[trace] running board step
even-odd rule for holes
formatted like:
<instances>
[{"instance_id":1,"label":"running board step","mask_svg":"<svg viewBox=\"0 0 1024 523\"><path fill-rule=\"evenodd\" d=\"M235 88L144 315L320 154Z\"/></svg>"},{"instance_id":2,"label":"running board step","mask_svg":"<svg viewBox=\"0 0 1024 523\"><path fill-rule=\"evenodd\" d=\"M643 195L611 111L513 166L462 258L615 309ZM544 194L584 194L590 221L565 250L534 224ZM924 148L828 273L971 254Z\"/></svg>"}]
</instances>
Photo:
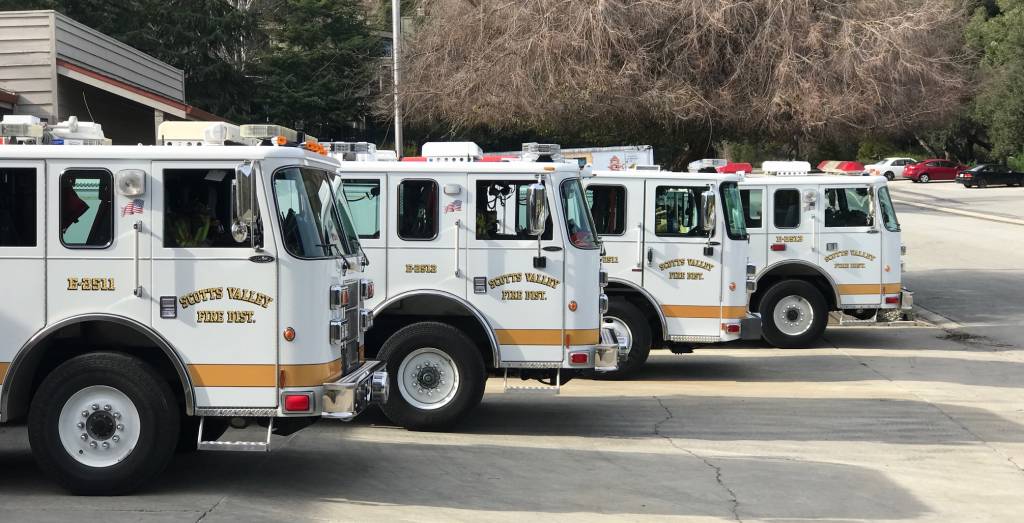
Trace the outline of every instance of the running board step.
<instances>
[{"instance_id":1,"label":"running board step","mask_svg":"<svg viewBox=\"0 0 1024 523\"><path fill-rule=\"evenodd\" d=\"M202 436L204 432L205 416L200 418L200 423L197 444L197 450L204 451L222 451L245 452L269 452L271 449L270 441L274 425L274 418L269 418L265 441L203 441Z\"/></svg>"},{"instance_id":2,"label":"running board step","mask_svg":"<svg viewBox=\"0 0 1024 523\"><path fill-rule=\"evenodd\" d=\"M558 395L560 392L560 368L556 371L555 385L525 386L510 386L508 382L508 368L506 368L504 374L504 393L532 394L543 394Z\"/></svg>"}]
</instances>

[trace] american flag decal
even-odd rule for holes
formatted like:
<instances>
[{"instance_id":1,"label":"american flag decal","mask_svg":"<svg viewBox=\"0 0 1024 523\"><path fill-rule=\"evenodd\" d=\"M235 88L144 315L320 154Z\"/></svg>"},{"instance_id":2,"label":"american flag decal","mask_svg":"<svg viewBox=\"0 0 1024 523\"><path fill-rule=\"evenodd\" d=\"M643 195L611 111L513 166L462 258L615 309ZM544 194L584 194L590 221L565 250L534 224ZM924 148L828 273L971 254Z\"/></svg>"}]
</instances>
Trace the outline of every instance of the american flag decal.
<instances>
[{"instance_id":1,"label":"american flag decal","mask_svg":"<svg viewBox=\"0 0 1024 523\"><path fill-rule=\"evenodd\" d=\"M122 207L121 212L122 217L128 216L136 214L143 214L144 206L144 200L140 199L135 199L130 202Z\"/></svg>"},{"instance_id":2,"label":"american flag decal","mask_svg":"<svg viewBox=\"0 0 1024 523\"><path fill-rule=\"evenodd\" d=\"M462 201L458 199L446 205L444 211L445 213L460 212L462 209Z\"/></svg>"}]
</instances>

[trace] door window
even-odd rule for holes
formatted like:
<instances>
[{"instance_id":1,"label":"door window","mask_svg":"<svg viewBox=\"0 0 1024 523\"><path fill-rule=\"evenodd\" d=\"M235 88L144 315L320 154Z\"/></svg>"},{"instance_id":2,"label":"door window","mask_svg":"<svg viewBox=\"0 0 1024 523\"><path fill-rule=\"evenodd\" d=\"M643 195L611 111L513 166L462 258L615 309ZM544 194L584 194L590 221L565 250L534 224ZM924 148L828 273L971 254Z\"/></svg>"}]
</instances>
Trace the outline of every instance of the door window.
<instances>
[{"instance_id":1,"label":"door window","mask_svg":"<svg viewBox=\"0 0 1024 523\"><path fill-rule=\"evenodd\" d=\"M527 190L534 181L518 180L489 180L476 180L476 240L528 240L537 238L529 234L527 211ZM552 238L552 221L549 214L541 239L548 240Z\"/></svg>"},{"instance_id":2,"label":"door window","mask_svg":"<svg viewBox=\"0 0 1024 523\"><path fill-rule=\"evenodd\" d=\"M825 190L826 201L825 216L825 227L864 227L871 226L873 222L871 215L871 195L868 187L848 187L846 188L830 188Z\"/></svg>"},{"instance_id":3,"label":"door window","mask_svg":"<svg viewBox=\"0 0 1024 523\"><path fill-rule=\"evenodd\" d=\"M404 240L431 240L437 237L439 216L438 201L438 184L432 180L405 180L399 183L397 197L398 202L397 209L398 237Z\"/></svg>"},{"instance_id":4,"label":"door window","mask_svg":"<svg viewBox=\"0 0 1024 523\"><path fill-rule=\"evenodd\" d=\"M586 197L599 235L623 235L625 231L626 209L626 189L622 186L598 185L589 185L586 190Z\"/></svg>"},{"instance_id":5,"label":"door window","mask_svg":"<svg viewBox=\"0 0 1024 523\"><path fill-rule=\"evenodd\" d=\"M163 245L167 248L249 248L252 242L248 238L241 242L236 241L231 233L232 218L231 214L232 182L235 176L232 170L221 168L217 169L168 169L164 171L164 218ZM258 220L254 234L257 239L262 235Z\"/></svg>"},{"instance_id":6,"label":"door window","mask_svg":"<svg viewBox=\"0 0 1024 523\"><path fill-rule=\"evenodd\" d=\"M567 233L573 246L577 248L590 250L599 248L595 234L595 228L590 211L587 205L582 185L579 179L570 179L561 182L561 200Z\"/></svg>"},{"instance_id":7,"label":"door window","mask_svg":"<svg viewBox=\"0 0 1024 523\"><path fill-rule=\"evenodd\" d=\"M33 247L37 245L37 173L35 168L2 168L0 172L0 247Z\"/></svg>"},{"instance_id":8,"label":"door window","mask_svg":"<svg viewBox=\"0 0 1024 523\"><path fill-rule=\"evenodd\" d=\"M801 206L800 191L796 189L781 189L774 191L773 197L774 219L774 226L779 229L799 227L801 220Z\"/></svg>"},{"instance_id":9,"label":"door window","mask_svg":"<svg viewBox=\"0 0 1024 523\"><path fill-rule=\"evenodd\" d=\"M760 189L741 190L741 201L743 209L745 224L748 229L758 229L762 227L762 205L763 191Z\"/></svg>"},{"instance_id":10,"label":"door window","mask_svg":"<svg viewBox=\"0 0 1024 523\"><path fill-rule=\"evenodd\" d=\"M112 178L110 171L102 170L69 169L60 175L60 232L62 245L69 248L107 248L113 241L113 215Z\"/></svg>"},{"instance_id":11,"label":"door window","mask_svg":"<svg viewBox=\"0 0 1024 523\"><path fill-rule=\"evenodd\" d=\"M380 239L380 216L379 212L380 204L380 181L373 179L343 179L343 191L353 218L355 228L360 239Z\"/></svg>"},{"instance_id":12,"label":"door window","mask_svg":"<svg viewBox=\"0 0 1024 523\"><path fill-rule=\"evenodd\" d=\"M708 190L708 186L658 186L655 192L655 201L654 216L655 232L656 236L679 237L708 237L709 233L704 230L700 196L704 191Z\"/></svg>"}]
</instances>

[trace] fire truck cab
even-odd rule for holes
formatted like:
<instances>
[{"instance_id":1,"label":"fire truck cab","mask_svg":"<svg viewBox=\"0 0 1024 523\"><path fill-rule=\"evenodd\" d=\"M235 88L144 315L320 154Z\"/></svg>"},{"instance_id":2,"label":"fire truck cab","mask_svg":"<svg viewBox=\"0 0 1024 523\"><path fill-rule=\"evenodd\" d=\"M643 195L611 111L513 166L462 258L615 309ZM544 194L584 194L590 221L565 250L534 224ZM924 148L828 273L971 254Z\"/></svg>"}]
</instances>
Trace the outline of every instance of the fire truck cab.
<instances>
[{"instance_id":1,"label":"fire truck cab","mask_svg":"<svg viewBox=\"0 0 1024 523\"><path fill-rule=\"evenodd\" d=\"M225 146L240 130L225 124L205 124L198 135L167 122L160 128L168 146L0 145L0 277L6 298L0 307L0 422L27 420L30 443L39 465L68 490L86 495L130 492L160 472L179 449L269 451L272 434L287 435L323 417L349 420L370 404L387 398L387 378L381 364L363 359L360 349L371 317L363 305L373 290L361 269L365 263L344 200L331 182L339 162L294 146ZM238 427L256 423L266 429L263 441L220 441L229 424ZM186 139L203 146L180 147Z\"/></svg>"},{"instance_id":2,"label":"fire truck cab","mask_svg":"<svg viewBox=\"0 0 1024 523\"><path fill-rule=\"evenodd\" d=\"M558 161L557 147L528 146L529 161L481 162L481 149L471 142L426 143L419 161L373 161L372 144L331 144L336 157L343 157L339 175L363 245L372 261L367 273L377 282L377 294L369 303L374 309L375 327L367 333L367 354L387 363L392 393L383 410L394 423L411 429L430 430L453 426L481 401L488 375L504 376L506 392L558 392L561 385L582 371L616 369L619 348L610 330L601 331L601 315L607 302L602 291L599 242L583 194L579 164ZM523 387L509 386L509 378L542 380L543 386Z\"/></svg>"},{"instance_id":3,"label":"fire truck cab","mask_svg":"<svg viewBox=\"0 0 1024 523\"><path fill-rule=\"evenodd\" d=\"M911 311L914 296L901 286L902 254L900 227L884 176L854 177L827 175L811 175L791 170L787 174L746 177L740 186L746 228L750 236L750 258L756 269L756 290L751 297L750 310L761 312L765 340L778 348L806 347L820 337L826 327L829 311L839 311L862 320L878 317L891 320Z\"/></svg>"},{"instance_id":4,"label":"fire truck cab","mask_svg":"<svg viewBox=\"0 0 1024 523\"><path fill-rule=\"evenodd\" d=\"M603 321L614 329L629 356L618 372L606 376L622 377L644 364L652 348L668 348L676 352L691 352L693 345L718 343L741 339L759 339L760 333L759 318L747 312L748 282L754 276L748 267L748 238L740 204L737 175L638 170L634 171L597 171L586 183L587 199L607 253L602 260L609 273L608 294L611 306Z\"/></svg>"}]
</instances>

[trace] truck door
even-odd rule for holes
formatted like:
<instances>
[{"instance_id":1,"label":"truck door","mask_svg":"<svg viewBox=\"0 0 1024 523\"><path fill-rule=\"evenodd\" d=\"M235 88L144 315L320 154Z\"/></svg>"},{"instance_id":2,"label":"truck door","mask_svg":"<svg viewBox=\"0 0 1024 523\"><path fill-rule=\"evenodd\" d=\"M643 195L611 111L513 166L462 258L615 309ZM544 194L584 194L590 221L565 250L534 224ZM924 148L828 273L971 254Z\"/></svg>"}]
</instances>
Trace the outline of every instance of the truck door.
<instances>
[{"instance_id":1,"label":"truck door","mask_svg":"<svg viewBox=\"0 0 1024 523\"><path fill-rule=\"evenodd\" d=\"M464 297L466 293L465 258L464 250L467 224L465 210L467 197L466 174L437 174L430 177L416 177L393 174L388 177L387 195L391 204L388 219L388 244L390 248L387 258L387 297L393 297L408 291L432 289Z\"/></svg>"},{"instance_id":2,"label":"truck door","mask_svg":"<svg viewBox=\"0 0 1024 523\"><path fill-rule=\"evenodd\" d=\"M674 341L699 342L715 342L719 340L722 320L722 270L721 266L723 223L710 235L705 229L700 196L706 191L718 191L714 184L668 180L646 180L644 232L645 255L643 275L644 287L659 300L667 322L668 336L677 337ZM730 311L740 315L746 310Z\"/></svg>"},{"instance_id":3,"label":"truck door","mask_svg":"<svg viewBox=\"0 0 1024 523\"><path fill-rule=\"evenodd\" d=\"M387 222L386 210L387 206L380 204L386 201L387 195L386 177L381 174L355 173L346 172L341 175L345 197L363 249L369 262L365 275L375 283L375 297L367 301L367 306L374 309L388 294L388 260L386 231L384 226Z\"/></svg>"},{"instance_id":4,"label":"truck door","mask_svg":"<svg viewBox=\"0 0 1024 523\"><path fill-rule=\"evenodd\" d=\"M47 224L51 233L47 235L47 310L48 324L74 315L104 313L124 317L148 325L153 296L150 286L150 230L152 219L152 183L147 183L148 193L127 197L116 189L118 178L125 176L143 177L151 181L150 162L137 160L55 160L47 162L48 192Z\"/></svg>"},{"instance_id":5,"label":"truck door","mask_svg":"<svg viewBox=\"0 0 1024 523\"><path fill-rule=\"evenodd\" d=\"M200 162L154 162L152 192L153 281L151 295L154 304L152 322L159 332L179 351L189 368L196 394L196 405L204 407L273 407L277 405L277 304L277 254L268 219L275 215L268 208L262 183L256 183L261 223L255 235L263 250L257 254L251 247L250 240L236 241L231 234L231 198L236 162Z\"/></svg>"},{"instance_id":6,"label":"truck door","mask_svg":"<svg viewBox=\"0 0 1024 523\"><path fill-rule=\"evenodd\" d=\"M473 211L469 231L467 276L471 284L469 300L482 311L495 330L499 342L502 362L514 365L518 362L563 362L563 333L565 307L564 248L562 231L555 231L550 217L541 238L543 267L536 267L533 260L538 254L538 238L529 234L527 219L527 192L529 185L536 182L536 176L509 174L470 174L467 207ZM548 204L552 213L561 213L557 204L559 188L548 186L547 190ZM592 278L591 273L579 277Z\"/></svg>"},{"instance_id":7,"label":"truck door","mask_svg":"<svg viewBox=\"0 0 1024 523\"><path fill-rule=\"evenodd\" d=\"M0 344L0 387L2 387L7 369L22 344L45 325L45 254L44 228L45 192L45 167L42 162L24 161L2 161L0 165L0 274L4 274L4 292L9 295L20 299L8 301L0 318L0 332L5 333L5 341Z\"/></svg>"},{"instance_id":8,"label":"truck door","mask_svg":"<svg viewBox=\"0 0 1024 523\"><path fill-rule=\"evenodd\" d=\"M605 247L605 255L602 259L602 267L613 280L621 280L642 286L644 252L643 243L643 213L644 183L643 179L604 181L599 179L590 181L586 188L586 195L598 232Z\"/></svg>"},{"instance_id":9,"label":"truck door","mask_svg":"<svg viewBox=\"0 0 1024 523\"><path fill-rule=\"evenodd\" d=\"M818 241L820 264L838 284L841 308L877 308L881 301L882 281L880 224L875 223L875 212L870 186L866 184L823 185L819 210L819 218L822 224Z\"/></svg>"},{"instance_id":10,"label":"truck door","mask_svg":"<svg viewBox=\"0 0 1024 523\"><path fill-rule=\"evenodd\" d=\"M754 265L760 272L766 265L766 260L768 244L767 228L768 224L764 214L766 208L764 198L767 190L764 185L753 185L741 184L740 189L746 227L750 238L748 255L750 263Z\"/></svg>"},{"instance_id":11,"label":"truck door","mask_svg":"<svg viewBox=\"0 0 1024 523\"><path fill-rule=\"evenodd\" d=\"M813 187L802 189L798 186L770 185L766 189L766 212L763 219L768 220L766 238L765 262L764 267L770 267L781 262L796 260L815 265L817 261L814 240L818 215L815 205L804 192L816 193L817 189Z\"/></svg>"}]
</instances>

